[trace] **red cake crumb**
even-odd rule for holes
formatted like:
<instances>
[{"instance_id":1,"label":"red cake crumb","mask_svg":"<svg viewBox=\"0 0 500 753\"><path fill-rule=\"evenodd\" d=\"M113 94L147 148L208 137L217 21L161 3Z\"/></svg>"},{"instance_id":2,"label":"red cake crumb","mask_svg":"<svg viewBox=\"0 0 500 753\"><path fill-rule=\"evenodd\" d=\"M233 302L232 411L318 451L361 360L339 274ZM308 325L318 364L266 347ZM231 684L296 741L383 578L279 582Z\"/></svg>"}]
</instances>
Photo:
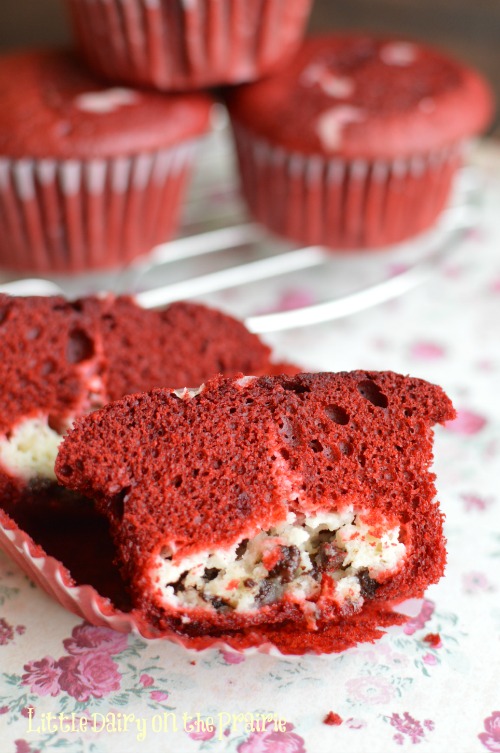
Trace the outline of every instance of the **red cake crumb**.
<instances>
[{"instance_id":1,"label":"red cake crumb","mask_svg":"<svg viewBox=\"0 0 500 753\"><path fill-rule=\"evenodd\" d=\"M423 639L423 641L429 644L433 648L439 648L442 644L441 638L439 633L428 633Z\"/></svg>"},{"instance_id":2,"label":"red cake crumb","mask_svg":"<svg viewBox=\"0 0 500 753\"><path fill-rule=\"evenodd\" d=\"M323 724L331 726L339 726L343 723L343 719L337 713L330 711L323 720Z\"/></svg>"},{"instance_id":3,"label":"red cake crumb","mask_svg":"<svg viewBox=\"0 0 500 753\"><path fill-rule=\"evenodd\" d=\"M434 475L428 471L432 458L432 425L453 418L453 407L440 388L422 381L388 372L358 372L349 373L210 380L201 392L190 394L163 389L122 399L77 422L62 444L56 467L59 481L70 489L93 497L110 521L126 581L130 583L134 606L147 623L164 633L173 631L193 639L222 636L238 648L270 641L284 653L331 652L380 636L380 627L405 620L387 606L389 602L422 595L426 587L440 578L445 564L442 517L435 499ZM182 577L171 589L173 601L164 600L157 562L179 563L200 553L239 546L291 518L343 512L350 505L360 509L375 531L390 521L397 524L406 553L400 567L377 576L361 570L357 575L363 598L362 610L348 599L340 601L330 571L341 566L334 543L323 544L313 566L319 589L313 598L282 596L298 569L298 548L275 539L268 543L281 547L281 557L261 585L255 606L238 610L218 596L193 605L181 602L185 587ZM207 571L201 577L206 584L219 574Z\"/></svg>"}]
</instances>

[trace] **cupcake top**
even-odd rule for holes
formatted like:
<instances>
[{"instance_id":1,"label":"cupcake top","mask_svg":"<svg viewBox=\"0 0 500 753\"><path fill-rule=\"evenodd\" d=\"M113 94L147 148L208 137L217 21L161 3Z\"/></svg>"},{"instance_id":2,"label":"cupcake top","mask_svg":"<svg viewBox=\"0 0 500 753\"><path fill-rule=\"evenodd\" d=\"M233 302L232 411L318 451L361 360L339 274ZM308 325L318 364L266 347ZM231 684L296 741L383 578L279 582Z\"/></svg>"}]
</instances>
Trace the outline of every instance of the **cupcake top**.
<instances>
[{"instance_id":1,"label":"cupcake top","mask_svg":"<svg viewBox=\"0 0 500 753\"><path fill-rule=\"evenodd\" d=\"M26 52L17 52L0 57L0 156L15 158L77 158L82 159L105 158L164 149L204 132L208 127L212 101L206 94L169 95L120 87L112 87L91 75L69 50L34 50Z\"/></svg>"},{"instance_id":2,"label":"cupcake top","mask_svg":"<svg viewBox=\"0 0 500 753\"><path fill-rule=\"evenodd\" d=\"M357 34L348 36L327 36L308 39L290 65L276 76L238 89L229 94L229 106L234 120L269 142L282 145L288 150L308 154L338 154L348 158L389 158L433 151L456 143L481 131L488 123L492 114L492 97L488 85L477 72L436 50L411 41Z\"/></svg>"}]
</instances>

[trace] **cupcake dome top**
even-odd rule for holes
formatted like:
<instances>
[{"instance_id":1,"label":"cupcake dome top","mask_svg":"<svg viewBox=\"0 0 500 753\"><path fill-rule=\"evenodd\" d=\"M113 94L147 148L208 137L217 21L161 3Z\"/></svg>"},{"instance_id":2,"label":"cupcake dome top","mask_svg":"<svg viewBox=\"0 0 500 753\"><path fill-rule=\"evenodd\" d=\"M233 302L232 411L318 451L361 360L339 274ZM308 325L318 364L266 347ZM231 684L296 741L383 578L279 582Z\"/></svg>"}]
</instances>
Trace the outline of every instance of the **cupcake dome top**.
<instances>
[{"instance_id":1,"label":"cupcake dome top","mask_svg":"<svg viewBox=\"0 0 500 753\"><path fill-rule=\"evenodd\" d=\"M69 50L34 50L8 54L0 57L0 156L14 158L31 157L35 158L82 159L105 158L164 149L203 133L208 127L212 100L205 94L171 95L112 86L91 75Z\"/></svg>"},{"instance_id":2,"label":"cupcake dome top","mask_svg":"<svg viewBox=\"0 0 500 753\"><path fill-rule=\"evenodd\" d=\"M414 42L359 34L347 36L325 36L308 39L290 65L276 76L239 89L229 94L229 105L234 120L269 142L303 154L339 154L347 158L389 158L433 151L480 132L488 123L492 113L492 97L488 85L478 73L441 52Z\"/></svg>"}]
</instances>

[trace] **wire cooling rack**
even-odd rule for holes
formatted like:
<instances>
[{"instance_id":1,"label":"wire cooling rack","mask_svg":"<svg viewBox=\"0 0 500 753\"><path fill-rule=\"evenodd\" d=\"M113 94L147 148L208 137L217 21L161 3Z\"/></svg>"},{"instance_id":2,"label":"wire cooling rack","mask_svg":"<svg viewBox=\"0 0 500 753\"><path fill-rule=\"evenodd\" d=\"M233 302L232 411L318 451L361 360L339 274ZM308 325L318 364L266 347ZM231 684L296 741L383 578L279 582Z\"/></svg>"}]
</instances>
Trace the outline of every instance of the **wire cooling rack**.
<instances>
[{"instance_id":1,"label":"wire cooling rack","mask_svg":"<svg viewBox=\"0 0 500 753\"><path fill-rule=\"evenodd\" d=\"M175 300L196 299L219 307L243 319L251 331L261 333L284 330L341 318L399 296L427 281L460 246L467 235L479 222L477 181L472 168L464 168L459 175L449 205L434 229L414 240L391 248L368 252L329 252L321 247L300 248L278 239L250 220L240 196L231 140L226 124L222 123L202 146L195 176L186 204L180 238L156 247L147 258L117 273L16 280L2 280L1 291L19 295L62 293L71 298L104 290L116 293L134 293L140 304L147 308L165 305ZM315 290L315 302L298 308L262 314L271 307L278 277L282 286L306 285Z\"/></svg>"}]
</instances>

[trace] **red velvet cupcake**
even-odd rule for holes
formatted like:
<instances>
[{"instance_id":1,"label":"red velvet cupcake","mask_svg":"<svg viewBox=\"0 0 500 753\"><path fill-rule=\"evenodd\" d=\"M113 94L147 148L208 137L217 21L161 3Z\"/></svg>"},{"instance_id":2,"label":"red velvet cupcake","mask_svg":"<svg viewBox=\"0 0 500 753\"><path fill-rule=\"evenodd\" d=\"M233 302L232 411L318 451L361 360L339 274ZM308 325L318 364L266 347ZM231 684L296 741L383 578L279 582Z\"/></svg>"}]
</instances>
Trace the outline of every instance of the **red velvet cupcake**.
<instances>
[{"instance_id":1,"label":"red velvet cupcake","mask_svg":"<svg viewBox=\"0 0 500 753\"><path fill-rule=\"evenodd\" d=\"M95 499L97 507L108 517L125 580L129 585L135 609L154 631L197 637L223 635L240 630L264 629L259 642L273 641L274 624L294 634L296 642L320 630L323 646L345 645L351 627L375 607L379 612L404 599L421 596L427 586L441 578L445 561L442 517L435 499L434 475L428 470L432 459L432 426L455 417L452 405L439 386L389 372L361 372L269 377L215 378L195 390L161 390L131 395L75 422L61 445L56 463L57 479L68 489ZM343 622L347 635L326 636L331 624Z\"/></svg>"},{"instance_id":2,"label":"red velvet cupcake","mask_svg":"<svg viewBox=\"0 0 500 753\"><path fill-rule=\"evenodd\" d=\"M304 244L321 244L334 249L376 247L401 241L431 227L446 203L457 167L461 164L464 143L485 128L492 115L492 98L489 88L479 74L442 53L414 42L359 35L309 38L288 68L274 77L233 91L227 96L238 149L244 195L255 217L275 232Z\"/></svg>"},{"instance_id":3,"label":"red velvet cupcake","mask_svg":"<svg viewBox=\"0 0 500 753\"><path fill-rule=\"evenodd\" d=\"M143 310L129 297L89 297L70 302L61 297L11 297L0 294L0 334L3 342L0 370L0 545L37 583L62 604L95 624L107 624L119 630L139 629L148 637L155 633L134 616L117 611L130 608L130 600L113 561L115 554L106 519L97 512L91 500L68 493L56 484L54 469L55 458L62 435L75 418L131 392L147 390L166 383L181 387L200 383L217 373L234 374L243 370L257 374L288 370L294 374L299 368L271 362L271 350L234 318L199 304L177 302L162 310Z\"/></svg>"},{"instance_id":4,"label":"red velvet cupcake","mask_svg":"<svg viewBox=\"0 0 500 753\"><path fill-rule=\"evenodd\" d=\"M109 0L105 3L92 0L67 0L77 40L88 63L94 70L112 80L151 86L166 91L191 89L254 80L272 71L289 58L299 44L313 0Z\"/></svg>"},{"instance_id":5,"label":"red velvet cupcake","mask_svg":"<svg viewBox=\"0 0 500 753\"><path fill-rule=\"evenodd\" d=\"M0 58L0 97L2 104L0 119L0 267L13 271L43 273L71 273L123 266L175 234L183 194L196 143L208 127L212 100L201 94L168 96L117 87L110 88L89 74L70 52L47 50L10 54Z\"/></svg>"}]
</instances>

